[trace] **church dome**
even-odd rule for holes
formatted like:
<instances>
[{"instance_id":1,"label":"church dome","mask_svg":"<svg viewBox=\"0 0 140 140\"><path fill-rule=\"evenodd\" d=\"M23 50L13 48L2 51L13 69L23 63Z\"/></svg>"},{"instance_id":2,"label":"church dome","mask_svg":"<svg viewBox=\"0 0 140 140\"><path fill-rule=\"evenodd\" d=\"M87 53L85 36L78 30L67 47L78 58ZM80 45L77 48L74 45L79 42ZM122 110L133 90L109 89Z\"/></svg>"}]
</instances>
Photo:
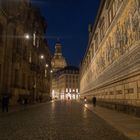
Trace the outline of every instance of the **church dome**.
<instances>
[{"instance_id":1,"label":"church dome","mask_svg":"<svg viewBox=\"0 0 140 140\"><path fill-rule=\"evenodd\" d=\"M62 54L62 49L61 51L62 47L61 43L59 43L57 42L55 46L55 53L52 60L51 64L52 64L53 71L56 71L65 67L66 66L67 66L66 60L65 59Z\"/></svg>"}]
</instances>

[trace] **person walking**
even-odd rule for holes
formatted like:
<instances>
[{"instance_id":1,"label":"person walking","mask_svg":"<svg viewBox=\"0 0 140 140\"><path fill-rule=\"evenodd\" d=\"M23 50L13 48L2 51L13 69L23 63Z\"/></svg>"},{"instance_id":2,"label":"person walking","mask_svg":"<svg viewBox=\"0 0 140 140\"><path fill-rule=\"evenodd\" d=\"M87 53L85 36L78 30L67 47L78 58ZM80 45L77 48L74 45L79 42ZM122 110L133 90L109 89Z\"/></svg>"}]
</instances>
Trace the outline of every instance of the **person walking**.
<instances>
[{"instance_id":1,"label":"person walking","mask_svg":"<svg viewBox=\"0 0 140 140\"><path fill-rule=\"evenodd\" d=\"M96 106L96 99L95 95L92 99L93 105L95 108Z\"/></svg>"},{"instance_id":2,"label":"person walking","mask_svg":"<svg viewBox=\"0 0 140 140\"><path fill-rule=\"evenodd\" d=\"M4 111L8 112L9 100L9 99L8 95L3 95L2 100L2 112L6 112Z\"/></svg>"},{"instance_id":3,"label":"person walking","mask_svg":"<svg viewBox=\"0 0 140 140\"><path fill-rule=\"evenodd\" d=\"M26 110L28 102L28 101L27 97L26 97L22 98L22 100L23 110Z\"/></svg>"}]
</instances>

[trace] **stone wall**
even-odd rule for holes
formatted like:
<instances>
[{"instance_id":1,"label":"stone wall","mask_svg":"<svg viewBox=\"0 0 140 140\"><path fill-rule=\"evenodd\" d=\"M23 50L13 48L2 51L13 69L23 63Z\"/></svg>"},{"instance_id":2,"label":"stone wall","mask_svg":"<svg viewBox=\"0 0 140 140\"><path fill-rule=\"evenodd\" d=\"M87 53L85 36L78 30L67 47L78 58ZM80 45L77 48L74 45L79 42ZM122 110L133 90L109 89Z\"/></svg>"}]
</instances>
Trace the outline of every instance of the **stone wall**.
<instances>
[{"instance_id":1,"label":"stone wall","mask_svg":"<svg viewBox=\"0 0 140 140\"><path fill-rule=\"evenodd\" d=\"M140 106L140 2L137 0L130 1L126 0L122 0L117 8L117 1L119 0L115 0L113 5L111 1L110 8L106 9L106 3L102 4L102 9L100 9L100 13L97 23L97 25L92 32L92 36L89 42L88 50L85 55L81 68L80 92L82 98L85 96L90 99L94 96L96 96L98 100L115 103L134 106ZM108 21L109 18L108 13L112 6L114 6L114 16L111 21ZM101 32L103 32L101 29L101 22L103 18L105 26L103 37L102 38ZM98 35L98 44L97 41L97 33Z\"/></svg>"},{"instance_id":2,"label":"stone wall","mask_svg":"<svg viewBox=\"0 0 140 140\"><path fill-rule=\"evenodd\" d=\"M31 6L29 1L23 1L21 0L12 2L11 0L1 1L0 4L0 98L5 94L9 95L11 104L17 104L20 98L28 98L29 103L39 99L40 96L47 98L50 96L50 66L51 57L50 53L48 49L47 41L41 37L44 36L46 28L46 24L38 10ZM40 55L44 55L44 60L40 59ZM29 34L29 38L25 37ZM48 67L45 66L47 63Z\"/></svg>"}]
</instances>

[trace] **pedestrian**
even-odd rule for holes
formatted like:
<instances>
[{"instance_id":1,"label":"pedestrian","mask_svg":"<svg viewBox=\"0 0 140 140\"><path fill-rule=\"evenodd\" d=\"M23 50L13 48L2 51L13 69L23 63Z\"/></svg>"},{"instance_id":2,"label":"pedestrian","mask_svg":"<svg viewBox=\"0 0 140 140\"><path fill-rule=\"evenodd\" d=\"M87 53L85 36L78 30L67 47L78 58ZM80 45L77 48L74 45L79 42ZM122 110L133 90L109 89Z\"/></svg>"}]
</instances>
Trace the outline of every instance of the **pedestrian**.
<instances>
[{"instance_id":1,"label":"pedestrian","mask_svg":"<svg viewBox=\"0 0 140 140\"><path fill-rule=\"evenodd\" d=\"M24 105L27 106L28 102L28 100L26 96L24 99Z\"/></svg>"},{"instance_id":2,"label":"pedestrian","mask_svg":"<svg viewBox=\"0 0 140 140\"><path fill-rule=\"evenodd\" d=\"M42 96L40 94L39 98L40 104L42 101Z\"/></svg>"},{"instance_id":3,"label":"pedestrian","mask_svg":"<svg viewBox=\"0 0 140 140\"><path fill-rule=\"evenodd\" d=\"M8 112L9 100L9 96L7 95L3 95L2 100L2 112L6 112L4 111Z\"/></svg>"},{"instance_id":4,"label":"pedestrian","mask_svg":"<svg viewBox=\"0 0 140 140\"><path fill-rule=\"evenodd\" d=\"M92 99L93 105L95 108L96 106L96 99L95 95Z\"/></svg>"},{"instance_id":5,"label":"pedestrian","mask_svg":"<svg viewBox=\"0 0 140 140\"><path fill-rule=\"evenodd\" d=\"M86 96L84 96L84 102L88 101L87 100Z\"/></svg>"},{"instance_id":6,"label":"pedestrian","mask_svg":"<svg viewBox=\"0 0 140 140\"><path fill-rule=\"evenodd\" d=\"M26 97L25 96L22 100L23 108L25 111L28 101Z\"/></svg>"}]
</instances>

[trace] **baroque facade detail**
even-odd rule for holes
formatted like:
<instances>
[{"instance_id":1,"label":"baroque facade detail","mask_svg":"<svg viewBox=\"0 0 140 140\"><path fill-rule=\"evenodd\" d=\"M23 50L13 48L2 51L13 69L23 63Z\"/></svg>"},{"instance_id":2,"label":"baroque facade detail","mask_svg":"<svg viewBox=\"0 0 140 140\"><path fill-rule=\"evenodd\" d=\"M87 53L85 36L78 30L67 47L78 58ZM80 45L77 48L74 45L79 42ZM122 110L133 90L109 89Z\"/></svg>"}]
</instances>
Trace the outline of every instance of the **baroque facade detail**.
<instances>
[{"instance_id":1,"label":"baroque facade detail","mask_svg":"<svg viewBox=\"0 0 140 140\"><path fill-rule=\"evenodd\" d=\"M61 51L62 47L62 46L60 42L57 42L55 46L55 52L51 62L53 71L56 72L56 71L61 69L67 66L66 60L65 59L62 54L62 49Z\"/></svg>"},{"instance_id":2,"label":"baroque facade detail","mask_svg":"<svg viewBox=\"0 0 140 140\"><path fill-rule=\"evenodd\" d=\"M66 66L66 67L59 70L53 74L52 94L52 98L56 99L57 97L57 99L66 100L74 100L79 99L79 94L80 96L79 91L79 68L72 66Z\"/></svg>"},{"instance_id":3,"label":"baroque facade detail","mask_svg":"<svg viewBox=\"0 0 140 140\"><path fill-rule=\"evenodd\" d=\"M51 56L48 48L47 41L42 38L45 33L46 25L45 21L37 9L36 9L31 5L30 0L26 0L22 1L23 0L16 1L6 0L2 0L0 3L0 99L4 94L8 94L10 97L10 104L16 104L24 98L28 98L28 102L38 101L41 97L43 101L50 96L50 69L45 67L46 63L50 66L51 60ZM44 59L39 59L42 54L44 55Z\"/></svg>"},{"instance_id":4,"label":"baroque facade detail","mask_svg":"<svg viewBox=\"0 0 140 140\"><path fill-rule=\"evenodd\" d=\"M80 88L81 96L87 96L91 98L96 95L99 100L111 102L117 102L121 101L129 104L136 105L140 106L139 90L140 84L140 77L139 73L140 69L140 13L140 0L127 1L129 0L112 0L109 2L105 1L101 1L100 9L99 12L98 17L90 33L89 38L88 48L84 58L81 65L80 74ZM131 80L131 78L136 80Z\"/></svg>"}]
</instances>

